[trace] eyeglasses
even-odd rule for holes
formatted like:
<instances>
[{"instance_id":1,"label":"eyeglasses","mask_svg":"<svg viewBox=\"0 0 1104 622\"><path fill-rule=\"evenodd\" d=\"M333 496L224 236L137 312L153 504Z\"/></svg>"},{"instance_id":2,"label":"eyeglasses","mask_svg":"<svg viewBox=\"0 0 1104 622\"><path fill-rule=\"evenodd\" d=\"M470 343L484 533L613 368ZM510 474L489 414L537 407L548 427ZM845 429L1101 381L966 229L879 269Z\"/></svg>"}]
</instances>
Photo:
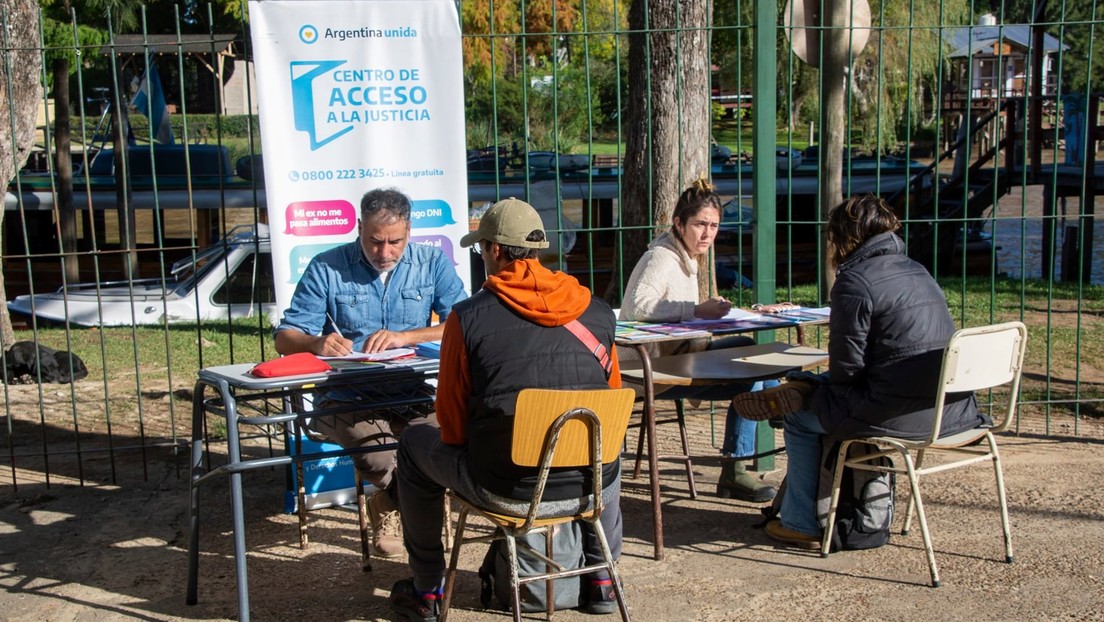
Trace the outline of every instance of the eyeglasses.
<instances>
[{"instance_id":1,"label":"eyeglasses","mask_svg":"<svg viewBox=\"0 0 1104 622\"><path fill-rule=\"evenodd\" d=\"M471 247L475 254L480 255L482 254L482 248L483 240L479 240Z\"/></svg>"}]
</instances>

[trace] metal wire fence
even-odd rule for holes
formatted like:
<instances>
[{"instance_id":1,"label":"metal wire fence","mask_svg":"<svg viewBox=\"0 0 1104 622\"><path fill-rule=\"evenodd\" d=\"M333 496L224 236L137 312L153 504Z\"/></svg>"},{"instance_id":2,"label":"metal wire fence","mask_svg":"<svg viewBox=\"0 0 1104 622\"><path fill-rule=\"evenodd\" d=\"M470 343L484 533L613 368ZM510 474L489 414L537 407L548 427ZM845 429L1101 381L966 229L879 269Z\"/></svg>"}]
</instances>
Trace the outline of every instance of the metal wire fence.
<instances>
[{"instance_id":1,"label":"metal wire fence","mask_svg":"<svg viewBox=\"0 0 1104 622\"><path fill-rule=\"evenodd\" d=\"M802 2L712 2L702 24L684 21L701 1L645 2L635 16L623 0L564 0L553 3L481 0L459 4L464 56L469 198L473 214L497 198L520 196L552 214L546 225L559 243L548 262L575 275L598 295L616 302L636 258L625 240L634 232L663 228L662 196L643 212L626 204L623 170L636 112L659 114L630 87L630 52L642 44L653 76L708 74L707 110L679 107L679 124L705 114L711 144L681 145L673 161L684 185L704 171L683 170L692 150L706 150L710 178L726 202L713 267L718 288L743 307L764 295L819 306L825 304L822 128L832 123L824 94L843 84L843 193L879 193L897 208L910 254L937 275L961 326L1021 318L1031 330L1018 431L1063 436L1102 436L1104 233L1095 228L1097 199L1104 184L1098 148L1104 55L1094 41L1104 23L1096 2L847 2L847 28L811 25ZM217 5L168 10L160 4L152 12L134 10L130 21L43 9L31 42L12 38L18 15L2 14L4 150L18 153L26 139L34 144L25 164L5 177L2 266L7 299L13 306L13 339L78 354L87 367L87 378L57 384L17 367L13 349L4 354L3 484L108 481L144 476L151 457L179 453L186 441L192 382L202 366L271 358L273 305L248 22ZM155 72L164 90L175 147L160 145L136 95L151 86ZM845 75L828 76L817 68L826 46L842 35L849 50ZM775 171L774 209L766 209L753 192L756 166ZM669 68L652 45L687 51L704 34L706 59L676 54ZM35 59L36 91L13 77L28 57ZM659 5L676 7L672 21L663 23ZM775 41L775 49L755 51L754 41ZM26 115L36 115L32 133L22 132Z\"/></svg>"}]
</instances>

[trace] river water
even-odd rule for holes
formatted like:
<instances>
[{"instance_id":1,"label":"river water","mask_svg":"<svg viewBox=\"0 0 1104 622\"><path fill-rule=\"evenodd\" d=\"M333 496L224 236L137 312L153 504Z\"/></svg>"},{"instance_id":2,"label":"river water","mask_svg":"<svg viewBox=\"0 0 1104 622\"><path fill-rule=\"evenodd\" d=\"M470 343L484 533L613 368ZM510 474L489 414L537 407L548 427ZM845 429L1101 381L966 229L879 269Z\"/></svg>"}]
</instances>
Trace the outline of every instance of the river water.
<instances>
[{"instance_id":1,"label":"river water","mask_svg":"<svg viewBox=\"0 0 1104 622\"><path fill-rule=\"evenodd\" d=\"M1030 279L1046 278L1042 268L1044 255L1043 242L1044 222L1055 231L1053 270L1053 278L1059 281L1062 277L1062 251L1067 235L1076 241L1080 238L1078 229L1079 201L1075 199L1068 199L1064 211L1060 202L1057 208L1057 215L1044 221L1042 210L1042 188L1037 186L1027 188L1026 199L1018 189L1001 200L997 217L984 228L992 235L997 248L998 271L1014 278L1019 278L1023 275ZM1099 219L1104 213L1104 198L1098 198L1095 203L1095 213L1093 230L1090 283L1104 286L1104 223Z\"/></svg>"}]
</instances>

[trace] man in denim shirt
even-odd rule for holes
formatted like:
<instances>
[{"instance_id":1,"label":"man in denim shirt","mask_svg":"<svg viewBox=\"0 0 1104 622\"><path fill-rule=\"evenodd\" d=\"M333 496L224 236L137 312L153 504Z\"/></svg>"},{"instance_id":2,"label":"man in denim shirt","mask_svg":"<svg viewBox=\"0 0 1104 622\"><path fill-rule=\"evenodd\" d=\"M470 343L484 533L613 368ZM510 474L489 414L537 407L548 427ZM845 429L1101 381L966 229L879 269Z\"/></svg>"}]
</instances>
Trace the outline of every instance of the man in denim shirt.
<instances>
[{"instance_id":1,"label":"man in denim shirt","mask_svg":"<svg viewBox=\"0 0 1104 622\"><path fill-rule=\"evenodd\" d=\"M311 260L275 333L275 348L281 355L308 351L320 356L342 356L354 351L373 352L441 339L445 320L453 305L467 296L451 260L438 248L408 244L411 226L411 200L397 189L375 189L362 197L358 240L320 253ZM369 497L368 508L372 523L374 553L382 557L396 557L404 552L394 488L395 451L360 453L353 458L358 472L381 490ZM348 449L394 443L406 425L436 424L432 412L407 412L371 411L352 416L323 417L313 421L315 430ZM341 400L353 397L335 394L322 396L322 400ZM442 323L430 325L431 312L435 312ZM419 387L395 387L395 391L423 389Z\"/></svg>"}]
</instances>

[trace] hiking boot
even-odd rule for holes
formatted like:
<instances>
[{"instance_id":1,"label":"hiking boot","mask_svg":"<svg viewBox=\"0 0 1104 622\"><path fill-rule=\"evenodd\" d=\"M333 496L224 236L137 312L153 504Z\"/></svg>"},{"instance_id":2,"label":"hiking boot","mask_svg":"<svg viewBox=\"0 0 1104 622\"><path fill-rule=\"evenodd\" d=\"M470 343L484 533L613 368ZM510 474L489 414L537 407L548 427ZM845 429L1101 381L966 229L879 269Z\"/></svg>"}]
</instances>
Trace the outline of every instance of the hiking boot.
<instances>
[{"instance_id":1,"label":"hiking boot","mask_svg":"<svg viewBox=\"0 0 1104 622\"><path fill-rule=\"evenodd\" d=\"M776 488L759 480L748 472L744 464L733 459L723 457L721 474L717 486L717 497L722 498L734 498L745 502L760 503L771 501L775 497L777 492Z\"/></svg>"},{"instance_id":2,"label":"hiking boot","mask_svg":"<svg viewBox=\"0 0 1104 622\"><path fill-rule=\"evenodd\" d=\"M405 552L399 511L385 490L378 490L367 499L367 508L372 530L372 540L373 554L382 558L395 558L400 556Z\"/></svg>"},{"instance_id":3,"label":"hiking boot","mask_svg":"<svg viewBox=\"0 0 1104 622\"><path fill-rule=\"evenodd\" d=\"M821 537L809 535L794 531L783 526L779 520L775 519L767 523L765 527L765 531L767 536L776 541L798 548L810 550L819 550L821 547Z\"/></svg>"},{"instance_id":4,"label":"hiking boot","mask_svg":"<svg viewBox=\"0 0 1104 622\"><path fill-rule=\"evenodd\" d=\"M614 613L619 610L613 586L612 578L598 580L591 580L588 598L585 610L588 614L605 615Z\"/></svg>"},{"instance_id":5,"label":"hiking boot","mask_svg":"<svg viewBox=\"0 0 1104 622\"><path fill-rule=\"evenodd\" d=\"M407 619L417 622L436 622L440 613L441 595L438 591L424 593L417 591L411 578L396 582L393 586L389 598L392 610Z\"/></svg>"},{"instance_id":6,"label":"hiking boot","mask_svg":"<svg viewBox=\"0 0 1104 622\"><path fill-rule=\"evenodd\" d=\"M732 406L741 417L755 421L761 421L786 415L804 409L806 399L815 389L817 385L811 382L800 380L793 380L777 386L762 390L737 394L732 400Z\"/></svg>"}]
</instances>

